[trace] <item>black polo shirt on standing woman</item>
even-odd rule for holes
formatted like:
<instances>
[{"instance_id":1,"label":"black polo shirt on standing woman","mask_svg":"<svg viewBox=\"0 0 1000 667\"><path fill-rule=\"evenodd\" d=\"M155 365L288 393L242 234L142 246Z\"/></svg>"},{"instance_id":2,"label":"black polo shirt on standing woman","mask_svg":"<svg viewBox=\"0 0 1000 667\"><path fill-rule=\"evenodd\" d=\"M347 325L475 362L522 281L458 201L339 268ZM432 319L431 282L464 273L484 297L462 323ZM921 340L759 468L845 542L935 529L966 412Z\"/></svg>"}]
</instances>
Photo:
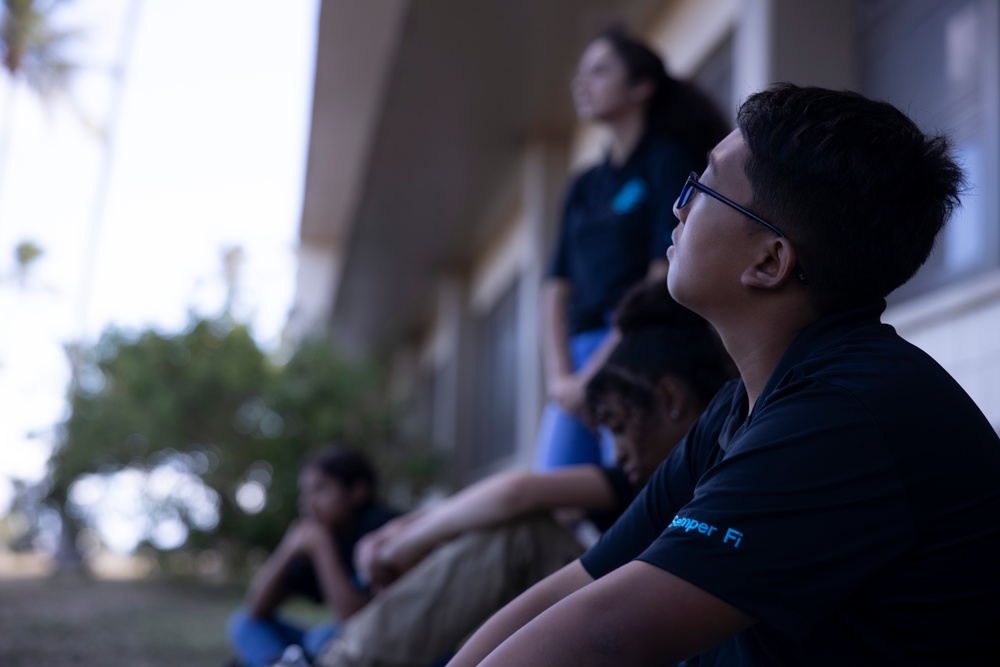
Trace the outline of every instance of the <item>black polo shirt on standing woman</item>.
<instances>
[{"instance_id":1,"label":"black polo shirt on standing woman","mask_svg":"<svg viewBox=\"0 0 1000 667\"><path fill-rule=\"evenodd\" d=\"M652 260L662 258L671 243L671 233L677 221L672 209L683 183L698 162L682 144L647 133L622 165L616 167L607 159L576 177L570 185L564 204L562 223L548 277L568 280L572 286L568 317L569 329L572 334L608 327L613 310L628 289L644 279Z\"/></svg>"}]
</instances>

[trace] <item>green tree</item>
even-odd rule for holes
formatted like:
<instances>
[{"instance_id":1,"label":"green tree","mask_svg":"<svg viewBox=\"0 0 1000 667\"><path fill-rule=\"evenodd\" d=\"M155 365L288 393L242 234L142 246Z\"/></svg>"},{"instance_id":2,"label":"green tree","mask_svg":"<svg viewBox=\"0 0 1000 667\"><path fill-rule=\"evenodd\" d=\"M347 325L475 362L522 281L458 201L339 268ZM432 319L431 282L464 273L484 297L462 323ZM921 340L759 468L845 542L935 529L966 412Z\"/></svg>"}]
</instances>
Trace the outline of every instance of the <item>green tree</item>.
<instances>
[{"instance_id":1,"label":"green tree","mask_svg":"<svg viewBox=\"0 0 1000 667\"><path fill-rule=\"evenodd\" d=\"M195 321L188 330L175 336L147 330L133 338L119 331L108 331L95 348L84 353L71 399L71 413L61 429L60 443L51 460L51 499L62 508L68 520L89 521L72 502L72 486L90 474L109 477L126 470L151 473L164 466L198 478L216 501L216 520L208 524L191 503L190 494L152 498L144 506L153 524L164 519L183 521L189 533L185 548L218 548L233 564L251 547L273 548L296 513L297 471L306 452L323 443L342 442L366 451L384 471L389 486L412 488L428 483L433 472L432 460L417 443L402 442L395 430L392 412L383 397L380 375L372 365L349 362L327 343L305 343L282 365L275 365L261 352L245 327L224 319Z\"/></svg>"},{"instance_id":2,"label":"green tree","mask_svg":"<svg viewBox=\"0 0 1000 667\"><path fill-rule=\"evenodd\" d=\"M0 29L0 55L3 67L12 82L0 128L0 187L2 185L12 131L16 100L20 89L25 86L46 102L67 94L70 82L78 68L67 55L67 47L78 34L77 30L56 28L54 18L61 0L40 1L36 0L4 0Z\"/></svg>"}]
</instances>

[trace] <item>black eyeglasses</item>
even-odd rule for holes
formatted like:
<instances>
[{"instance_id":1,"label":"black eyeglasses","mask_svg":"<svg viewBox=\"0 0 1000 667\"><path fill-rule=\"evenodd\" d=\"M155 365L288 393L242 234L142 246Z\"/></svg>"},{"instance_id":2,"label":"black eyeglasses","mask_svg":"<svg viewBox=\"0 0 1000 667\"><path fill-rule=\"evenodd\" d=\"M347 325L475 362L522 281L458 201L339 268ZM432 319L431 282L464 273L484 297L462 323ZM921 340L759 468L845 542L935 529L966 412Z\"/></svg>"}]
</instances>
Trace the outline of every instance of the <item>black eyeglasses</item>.
<instances>
[{"instance_id":1,"label":"black eyeglasses","mask_svg":"<svg viewBox=\"0 0 1000 667\"><path fill-rule=\"evenodd\" d=\"M684 185L676 202L676 209L682 209L689 203L696 189L742 213L742 214L763 225L782 238L787 238L785 234L775 226L742 206L734 202L723 195L700 183L696 172L691 172ZM794 271L797 279L803 284L807 283L806 276L797 262Z\"/></svg>"}]
</instances>

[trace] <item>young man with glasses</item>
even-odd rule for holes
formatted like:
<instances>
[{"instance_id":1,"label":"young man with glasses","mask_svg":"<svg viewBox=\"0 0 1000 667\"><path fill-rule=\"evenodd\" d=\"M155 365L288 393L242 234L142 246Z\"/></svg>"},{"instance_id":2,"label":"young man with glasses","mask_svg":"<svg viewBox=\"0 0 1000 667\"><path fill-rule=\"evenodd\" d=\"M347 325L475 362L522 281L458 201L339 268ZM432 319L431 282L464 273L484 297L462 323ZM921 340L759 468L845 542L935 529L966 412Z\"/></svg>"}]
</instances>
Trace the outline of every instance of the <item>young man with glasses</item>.
<instances>
[{"instance_id":1,"label":"young man with glasses","mask_svg":"<svg viewBox=\"0 0 1000 667\"><path fill-rule=\"evenodd\" d=\"M940 230L958 201L963 179L943 137L927 137L898 109L854 94L784 84L750 97L740 109L737 129L714 149L705 174L688 178L678 199L668 278L671 295L715 325L740 371L741 380L726 386L628 510L592 549L509 604L473 636L451 665L669 665L697 656L697 665L1000 665L1000 439L974 403L942 368L879 321L888 293L909 279L926 259Z\"/></svg>"}]
</instances>

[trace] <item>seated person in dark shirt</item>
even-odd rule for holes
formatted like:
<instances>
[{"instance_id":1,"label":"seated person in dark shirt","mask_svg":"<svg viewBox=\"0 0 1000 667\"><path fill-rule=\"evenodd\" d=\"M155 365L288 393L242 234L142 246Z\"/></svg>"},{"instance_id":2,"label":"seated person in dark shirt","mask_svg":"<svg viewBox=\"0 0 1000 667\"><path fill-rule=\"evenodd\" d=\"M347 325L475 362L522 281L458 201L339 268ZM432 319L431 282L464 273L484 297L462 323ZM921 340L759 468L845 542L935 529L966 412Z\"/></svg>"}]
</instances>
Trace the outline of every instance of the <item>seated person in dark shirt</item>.
<instances>
[{"instance_id":1,"label":"seated person in dark shirt","mask_svg":"<svg viewBox=\"0 0 1000 667\"><path fill-rule=\"evenodd\" d=\"M469 487L428 510L396 519L361 543L359 562L377 586L387 586L369 605L346 623L342 631L318 659L319 666L354 667L382 665L425 667L456 650L458 643L486 618L527 587L579 556L583 549L572 533L552 519L553 510L581 508L600 531L614 522L670 450L676 445L716 392L735 372L714 332L703 319L673 302L663 282L634 290L625 298L616 318L621 338L606 364L588 384L588 399L594 419L613 433L619 466L614 468L583 465L546 472L516 471L497 474Z\"/></svg>"},{"instance_id":2,"label":"seated person in dark shirt","mask_svg":"<svg viewBox=\"0 0 1000 667\"><path fill-rule=\"evenodd\" d=\"M329 445L313 453L302 468L299 479L299 506L301 518L289 527L282 541L251 582L245 608L237 611L229 621L229 637L240 661L248 667L261 667L275 663L289 645L300 645L310 657L337 632L338 624L332 622L309 629L304 629L281 617L276 610L290 595L302 595L326 605L335 618L346 620L370 600L370 593L358 583L353 557L355 546L362 537L379 528L399 513L375 502L376 476L372 466L364 455L349 449Z\"/></svg>"},{"instance_id":3,"label":"seated person in dark shirt","mask_svg":"<svg viewBox=\"0 0 1000 667\"><path fill-rule=\"evenodd\" d=\"M671 295L715 325L742 378L725 387L615 525L582 557L533 587L494 616L465 644L451 666L668 665L697 656L697 665L1000 665L1000 439L979 409L946 370L879 321L887 295L921 267L962 191L962 176L943 137L927 137L895 107L850 93L781 84L747 99L738 113L738 128L712 151L706 172L689 177L678 196L668 278Z\"/></svg>"}]
</instances>

